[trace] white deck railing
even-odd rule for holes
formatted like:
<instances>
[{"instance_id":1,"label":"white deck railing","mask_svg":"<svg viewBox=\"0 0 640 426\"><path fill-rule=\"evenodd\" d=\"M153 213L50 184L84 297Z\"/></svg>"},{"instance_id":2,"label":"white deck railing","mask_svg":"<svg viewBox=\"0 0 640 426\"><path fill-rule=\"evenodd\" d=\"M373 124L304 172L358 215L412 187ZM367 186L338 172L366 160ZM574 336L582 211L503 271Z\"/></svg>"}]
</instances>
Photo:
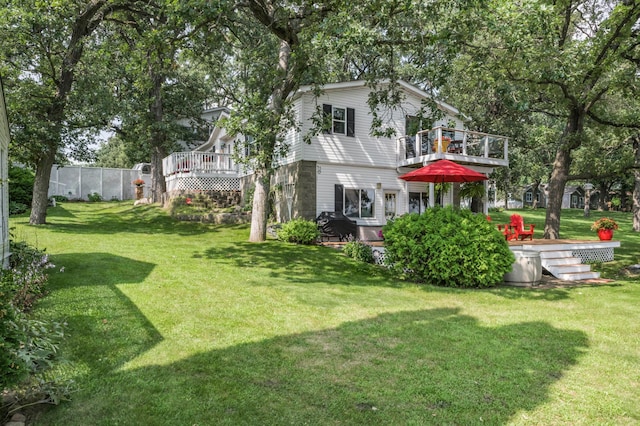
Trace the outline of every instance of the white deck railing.
<instances>
[{"instance_id":1,"label":"white deck railing","mask_svg":"<svg viewBox=\"0 0 640 426\"><path fill-rule=\"evenodd\" d=\"M436 156L441 157L445 154L508 161L508 138L504 136L493 135L485 133L465 130L461 130L442 127L438 127L433 129L420 131L415 135L406 135L397 139L397 161L402 163L412 159L422 158L426 156Z\"/></svg>"},{"instance_id":2,"label":"white deck railing","mask_svg":"<svg viewBox=\"0 0 640 426\"><path fill-rule=\"evenodd\" d=\"M232 158L231 154L200 152L194 151L192 152L176 152L163 159L163 172L164 176L170 176L179 173L223 174L237 174L238 168Z\"/></svg>"}]
</instances>

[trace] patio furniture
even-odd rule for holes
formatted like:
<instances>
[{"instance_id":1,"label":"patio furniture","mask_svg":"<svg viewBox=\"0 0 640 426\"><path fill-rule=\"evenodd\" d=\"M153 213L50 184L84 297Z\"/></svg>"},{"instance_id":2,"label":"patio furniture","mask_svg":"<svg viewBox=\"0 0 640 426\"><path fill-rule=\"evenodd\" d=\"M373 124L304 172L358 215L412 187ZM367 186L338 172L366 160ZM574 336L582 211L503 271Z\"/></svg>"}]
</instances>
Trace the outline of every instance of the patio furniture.
<instances>
[{"instance_id":1,"label":"patio furniture","mask_svg":"<svg viewBox=\"0 0 640 426\"><path fill-rule=\"evenodd\" d=\"M332 238L337 238L341 241L347 241L349 237L355 238L357 235L357 223L339 211L329 212L331 211L324 211L315 219L321 234L321 241L324 241L325 237L329 242Z\"/></svg>"},{"instance_id":2,"label":"patio furniture","mask_svg":"<svg viewBox=\"0 0 640 426\"><path fill-rule=\"evenodd\" d=\"M516 237L515 233L511 224L498 224L497 227L500 232L505 236L505 240L509 241L515 239Z\"/></svg>"},{"instance_id":3,"label":"patio furniture","mask_svg":"<svg viewBox=\"0 0 640 426\"><path fill-rule=\"evenodd\" d=\"M525 224L522 216L514 213L511 217L511 221L510 226L515 234L515 240L523 240L527 239L532 240L535 226L534 224Z\"/></svg>"}]
</instances>

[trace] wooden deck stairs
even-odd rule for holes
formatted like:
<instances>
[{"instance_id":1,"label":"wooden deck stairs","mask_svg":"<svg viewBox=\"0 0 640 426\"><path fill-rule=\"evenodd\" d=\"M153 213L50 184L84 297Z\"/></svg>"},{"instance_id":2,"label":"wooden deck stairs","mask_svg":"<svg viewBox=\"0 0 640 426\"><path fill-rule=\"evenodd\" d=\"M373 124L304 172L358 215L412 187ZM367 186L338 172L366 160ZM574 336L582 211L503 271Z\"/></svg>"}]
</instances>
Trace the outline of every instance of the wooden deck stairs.
<instances>
[{"instance_id":1,"label":"wooden deck stairs","mask_svg":"<svg viewBox=\"0 0 640 426\"><path fill-rule=\"evenodd\" d=\"M591 271L591 265L582 263L581 259L573 256L572 251L566 250L548 250L540 249L540 255L542 267L555 277L562 280L569 281L596 279L600 277L600 272Z\"/></svg>"},{"instance_id":2,"label":"wooden deck stairs","mask_svg":"<svg viewBox=\"0 0 640 426\"><path fill-rule=\"evenodd\" d=\"M558 279L568 281L574 281L594 279L600 278L600 273L591 270L590 262L608 262L614 260L614 248L620 247L620 241L574 240L559 239L555 240L535 239L530 241L509 241L509 245L512 250L531 250L539 253L542 267Z\"/></svg>"}]
</instances>

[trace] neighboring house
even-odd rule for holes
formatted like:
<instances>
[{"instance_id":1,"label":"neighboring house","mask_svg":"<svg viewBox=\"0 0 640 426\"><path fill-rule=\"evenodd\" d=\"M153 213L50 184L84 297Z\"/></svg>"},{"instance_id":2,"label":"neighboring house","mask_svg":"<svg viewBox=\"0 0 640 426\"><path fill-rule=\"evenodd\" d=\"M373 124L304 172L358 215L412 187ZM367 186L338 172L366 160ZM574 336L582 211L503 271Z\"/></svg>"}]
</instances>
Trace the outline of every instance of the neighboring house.
<instances>
[{"instance_id":1,"label":"neighboring house","mask_svg":"<svg viewBox=\"0 0 640 426\"><path fill-rule=\"evenodd\" d=\"M445 116L436 122L420 125L415 116L429 94L405 82L398 82L405 97L397 108L377 112L385 119L384 125L393 128L397 137L376 137L371 135L372 116L367 101L370 90L362 80L325 85L322 95L316 97L311 86L302 87L293 97L293 108L301 123L300 130L292 130L285 136L290 148L287 158L280 158L272 183L275 193L275 211L278 221L286 221L293 217L316 218L322 211L341 211L362 226L380 227L391 217L409 212L419 212L435 204L434 185L420 182L404 182L398 176L436 160L446 158L488 175L496 168L508 166L507 138L466 130L460 111L442 101L437 104ZM215 127L208 141L195 151L175 153L164 159L163 164L169 197L189 191L246 191L252 183L251 172L238 168L232 158L235 144L250 142L244 135L230 136L221 127ZM302 138L312 127L312 116L320 106L332 127L313 137L309 145ZM455 203L456 185L452 185L442 199L445 204ZM224 111L220 117L230 112Z\"/></svg>"},{"instance_id":2,"label":"neighboring house","mask_svg":"<svg viewBox=\"0 0 640 426\"><path fill-rule=\"evenodd\" d=\"M8 222L9 210L8 206L9 202L8 187L8 151L10 138L10 134L8 118L3 89L2 80L0 77L0 217L0 233L1 257L2 267L7 266L8 258L10 254L9 247L9 239Z\"/></svg>"},{"instance_id":3,"label":"neighboring house","mask_svg":"<svg viewBox=\"0 0 640 426\"><path fill-rule=\"evenodd\" d=\"M576 185L567 185L564 190L561 207L563 209L576 208L583 209L585 205L585 191L583 187ZM547 185L541 184L539 187L537 197L538 202L537 206L540 208L546 208L547 204ZM533 203L533 186L526 186L523 192L523 207L531 207ZM591 206L593 207L597 206L598 196L598 191L596 190L590 192Z\"/></svg>"},{"instance_id":4,"label":"neighboring house","mask_svg":"<svg viewBox=\"0 0 640 426\"><path fill-rule=\"evenodd\" d=\"M569 208L573 208L584 209L584 191L581 187L574 185L566 185L563 195L561 207L565 209Z\"/></svg>"},{"instance_id":5,"label":"neighboring house","mask_svg":"<svg viewBox=\"0 0 640 426\"><path fill-rule=\"evenodd\" d=\"M573 208L584 209L585 205L585 190L582 186L572 185L567 185L564 192L563 197L562 204L562 208ZM599 192L597 189L590 192L590 208L596 208L598 204Z\"/></svg>"},{"instance_id":6,"label":"neighboring house","mask_svg":"<svg viewBox=\"0 0 640 426\"><path fill-rule=\"evenodd\" d=\"M547 187L544 183L538 186L538 190L534 198L537 200L537 208L546 208L547 202ZM532 207L534 199L533 188L532 184L529 186L525 187L523 194L522 200L524 207Z\"/></svg>"}]
</instances>

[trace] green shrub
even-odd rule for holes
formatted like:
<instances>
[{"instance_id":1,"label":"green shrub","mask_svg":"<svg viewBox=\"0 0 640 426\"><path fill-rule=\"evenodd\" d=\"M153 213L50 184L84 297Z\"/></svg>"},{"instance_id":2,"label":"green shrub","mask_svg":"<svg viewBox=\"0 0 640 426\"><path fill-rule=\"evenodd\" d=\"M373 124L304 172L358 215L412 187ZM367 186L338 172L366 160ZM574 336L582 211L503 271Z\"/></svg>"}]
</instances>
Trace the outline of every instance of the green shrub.
<instances>
[{"instance_id":1,"label":"green shrub","mask_svg":"<svg viewBox=\"0 0 640 426\"><path fill-rule=\"evenodd\" d=\"M13 201L9 201L9 215L14 215L21 214L27 211L28 207L26 204L21 203Z\"/></svg>"},{"instance_id":2,"label":"green shrub","mask_svg":"<svg viewBox=\"0 0 640 426\"><path fill-rule=\"evenodd\" d=\"M503 236L491 222L487 221L483 215L476 215L467 210L456 210L450 207L441 208L428 209L421 215L415 213L402 216L388 223L383 229L385 240L385 262L396 274L418 281L449 287L490 287L502 282L505 273L509 272L515 259Z\"/></svg>"},{"instance_id":3,"label":"green shrub","mask_svg":"<svg viewBox=\"0 0 640 426\"><path fill-rule=\"evenodd\" d=\"M280 230L278 231L277 236L279 240L292 243L309 245L316 242L320 235L317 225L314 221L303 219L295 219L283 224Z\"/></svg>"},{"instance_id":4,"label":"green shrub","mask_svg":"<svg viewBox=\"0 0 640 426\"><path fill-rule=\"evenodd\" d=\"M372 248L368 245L360 241L354 240L347 242L343 248L344 254L354 259L367 263L374 263L374 258Z\"/></svg>"},{"instance_id":5,"label":"green shrub","mask_svg":"<svg viewBox=\"0 0 640 426\"><path fill-rule=\"evenodd\" d=\"M61 202L65 202L69 201L68 197L61 195L54 195L49 198L55 199L57 203Z\"/></svg>"},{"instance_id":6,"label":"green shrub","mask_svg":"<svg viewBox=\"0 0 640 426\"><path fill-rule=\"evenodd\" d=\"M33 172L27 168L14 166L10 166L8 171L9 185L8 189L10 202L13 202L23 204L29 207L32 203L32 198L35 176Z\"/></svg>"},{"instance_id":7,"label":"green shrub","mask_svg":"<svg viewBox=\"0 0 640 426\"><path fill-rule=\"evenodd\" d=\"M88 194L88 201L91 202L98 202L103 201L103 199L101 195L99 193L95 192L93 193Z\"/></svg>"}]
</instances>

